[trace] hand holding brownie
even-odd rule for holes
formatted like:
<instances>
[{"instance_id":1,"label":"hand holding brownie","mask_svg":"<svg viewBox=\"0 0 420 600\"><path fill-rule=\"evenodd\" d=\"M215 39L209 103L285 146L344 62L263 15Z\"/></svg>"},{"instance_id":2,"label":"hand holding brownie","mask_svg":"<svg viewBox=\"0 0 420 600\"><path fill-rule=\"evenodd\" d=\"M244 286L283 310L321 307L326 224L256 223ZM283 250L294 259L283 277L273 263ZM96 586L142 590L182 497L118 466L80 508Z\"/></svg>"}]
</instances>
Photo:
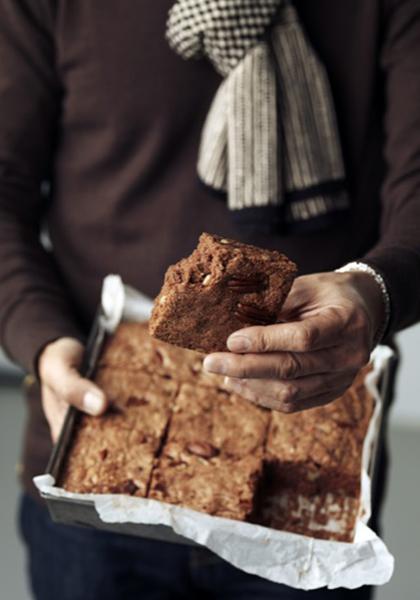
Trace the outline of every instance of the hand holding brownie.
<instances>
[{"instance_id":1,"label":"hand holding brownie","mask_svg":"<svg viewBox=\"0 0 420 600\"><path fill-rule=\"evenodd\" d=\"M208 354L203 366L207 371L227 376L227 384L231 390L260 405L288 413L328 403L340 396L349 387L360 368L367 362L385 318L385 308L380 286L369 273L358 271L313 274L296 278L297 266L282 254L204 233L193 253L168 269L162 289L156 300L149 327L150 333L160 340Z\"/></svg>"},{"instance_id":2,"label":"hand holding brownie","mask_svg":"<svg viewBox=\"0 0 420 600\"><path fill-rule=\"evenodd\" d=\"M204 367L210 372L224 374L228 377L227 384L232 390L261 405L286 412L293 412L325 404L339 397L351 384L359 369L368 361L370 352L373 348L376 334L384 320L384 307L380 289L371 276L365 273L354 272L350 273L326 273L303 276L296 279L283 307L282 316L287 323L245 328L232 334L227 343L230 353L215 353L205 358Z\"/></svg>"}]
</instances>

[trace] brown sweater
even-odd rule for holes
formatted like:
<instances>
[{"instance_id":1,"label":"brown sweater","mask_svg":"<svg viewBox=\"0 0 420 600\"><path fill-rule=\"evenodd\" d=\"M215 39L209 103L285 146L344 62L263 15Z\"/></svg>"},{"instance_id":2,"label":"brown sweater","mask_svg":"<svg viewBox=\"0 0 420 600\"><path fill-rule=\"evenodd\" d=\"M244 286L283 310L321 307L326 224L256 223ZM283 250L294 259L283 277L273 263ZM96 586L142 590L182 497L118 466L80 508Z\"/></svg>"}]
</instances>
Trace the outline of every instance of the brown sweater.
<instances>
[{"instance_id":1,"label":"brown sweater","mask_svg":"<svg viewBox=\"0 0 420 600\"><path fill-rule=\"evenodd\" d=\"M97 306L102 278L109 273L120 273L124 280L152 296L157 293L166 267L191 251L203 230L285 252L299 264L302 273L329 270L360 257L382 271L391 294L392 310L391 332L417 321L420 313L420 0L297 0L296 5L313 44L327 68L335 98L353 209L346 222L326 231L304 235L246 234L234 226L223 199L217 198L198 183L195 167L199 138L204 119L220 79L206 61L184 61L170 50L164 38L165 22L171 0L152 2L101 0L0 0L0 340L10 355L28 370L32 370L37 354L47 342L64 335L84 336ZM43 469L49 434L41 417L39 401L34 399L28 449L30 456L28 474ZM54 250L48 254L39 243L40 222L47 222ZM40 193L40 183L50 181L50 193Z\"/></svg>"}]
</instances>

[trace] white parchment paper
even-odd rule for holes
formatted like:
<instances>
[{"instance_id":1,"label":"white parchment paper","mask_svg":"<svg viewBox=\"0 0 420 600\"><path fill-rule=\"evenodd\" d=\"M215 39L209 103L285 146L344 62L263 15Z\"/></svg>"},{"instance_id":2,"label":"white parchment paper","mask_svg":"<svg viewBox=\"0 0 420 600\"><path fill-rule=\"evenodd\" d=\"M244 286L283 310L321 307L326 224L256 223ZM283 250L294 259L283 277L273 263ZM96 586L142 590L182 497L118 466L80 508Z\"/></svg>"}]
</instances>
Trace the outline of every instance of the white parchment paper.
<instances>
[{"instance_id":1,"label":"white parchment paper","mask_svg":"<svg viewBox=\"0 0 420 600\"><path fill-rule=\"evenodd\" d=\"M380 426L382 403L377 384L392 355L392 350L381 345L372 353L373 369L366 379L366 385L376 401L374 413L370 423L363 450L361 505L354 542L348 543L320 540L286 532L277 531L260 526L212 516L189 509L163 503L149 499L136 498L124 495L74 494L57 487L52 475L43 475L33 479L41 494L52 497L92 501L101 520L106 523L137 523L153 525L168 525L174 532L208 548L221 557L240 569L275 582L306 590L327 587L331 589L341 587L352 589L365 585L382 585L389 581L393 573L394 559L383 542L366 524L370 515L370 502L371 480L369 470L370 460L375 447ZM148 299L131 288L123 286L121 280L107 278L104 285L103 296L110 325L109 329L113 330L121 319L136 320L147 318L151 305ZM112 302L113 295L116 300L114 306Z\"/></svg>"}]
</instances>

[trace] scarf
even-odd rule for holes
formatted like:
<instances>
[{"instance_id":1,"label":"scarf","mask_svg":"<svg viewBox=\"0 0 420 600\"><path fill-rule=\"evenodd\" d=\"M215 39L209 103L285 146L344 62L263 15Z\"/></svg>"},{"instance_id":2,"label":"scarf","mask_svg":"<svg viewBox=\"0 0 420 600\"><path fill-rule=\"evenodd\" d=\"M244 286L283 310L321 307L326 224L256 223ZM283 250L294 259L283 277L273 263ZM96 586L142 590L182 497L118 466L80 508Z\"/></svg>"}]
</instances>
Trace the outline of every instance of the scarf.
<instances>
[{"instance_id":1,"label":"scarf","mask_svg":"<svg viewBox=\"0 0 420 600\"><path fill-rule=\"evenodd\" d=\"M330 222L332 217L350 208L345 186L345 173L333 101L327 74L303 31L295 8L286 0L177 0L170 11L167 26L167 38L171 47L185 59L206 57L224 78L214 98L202 132L198 162L198 174L203 182L215 190L226 193L229 208L236 219L246 225L294 230L316 229Z\"/></svg>"}]
</instances>

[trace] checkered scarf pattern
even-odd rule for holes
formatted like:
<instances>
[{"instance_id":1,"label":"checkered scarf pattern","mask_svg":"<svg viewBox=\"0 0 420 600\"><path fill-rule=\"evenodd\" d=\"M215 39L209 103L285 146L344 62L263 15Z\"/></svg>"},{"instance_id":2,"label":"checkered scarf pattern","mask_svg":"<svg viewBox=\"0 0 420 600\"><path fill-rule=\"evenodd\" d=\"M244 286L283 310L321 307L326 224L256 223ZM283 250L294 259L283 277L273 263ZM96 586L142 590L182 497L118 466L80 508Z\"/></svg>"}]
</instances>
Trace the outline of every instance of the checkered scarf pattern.
<instances>
[{"instance_id":1,"label":"checkered scarf pattern","mask_svg":"<svg viewBox=\"0 0 420 600\"><path fill-rule=\"evenodd\" d=\"M240 221L264 220L263 213L280 225L305 224L320 223L330 216L348 209L349 203L345 187L345 173L332 96L326 72L311 46L302 28L296 10L288 0L177 0L169 13L167 29L167 38L172 48L185 59L208 57L223 79L212 104L203 129L198 161L198 172L204 183L213 188L227 193L229 207Z\"/></svg>"}]
</instances>

